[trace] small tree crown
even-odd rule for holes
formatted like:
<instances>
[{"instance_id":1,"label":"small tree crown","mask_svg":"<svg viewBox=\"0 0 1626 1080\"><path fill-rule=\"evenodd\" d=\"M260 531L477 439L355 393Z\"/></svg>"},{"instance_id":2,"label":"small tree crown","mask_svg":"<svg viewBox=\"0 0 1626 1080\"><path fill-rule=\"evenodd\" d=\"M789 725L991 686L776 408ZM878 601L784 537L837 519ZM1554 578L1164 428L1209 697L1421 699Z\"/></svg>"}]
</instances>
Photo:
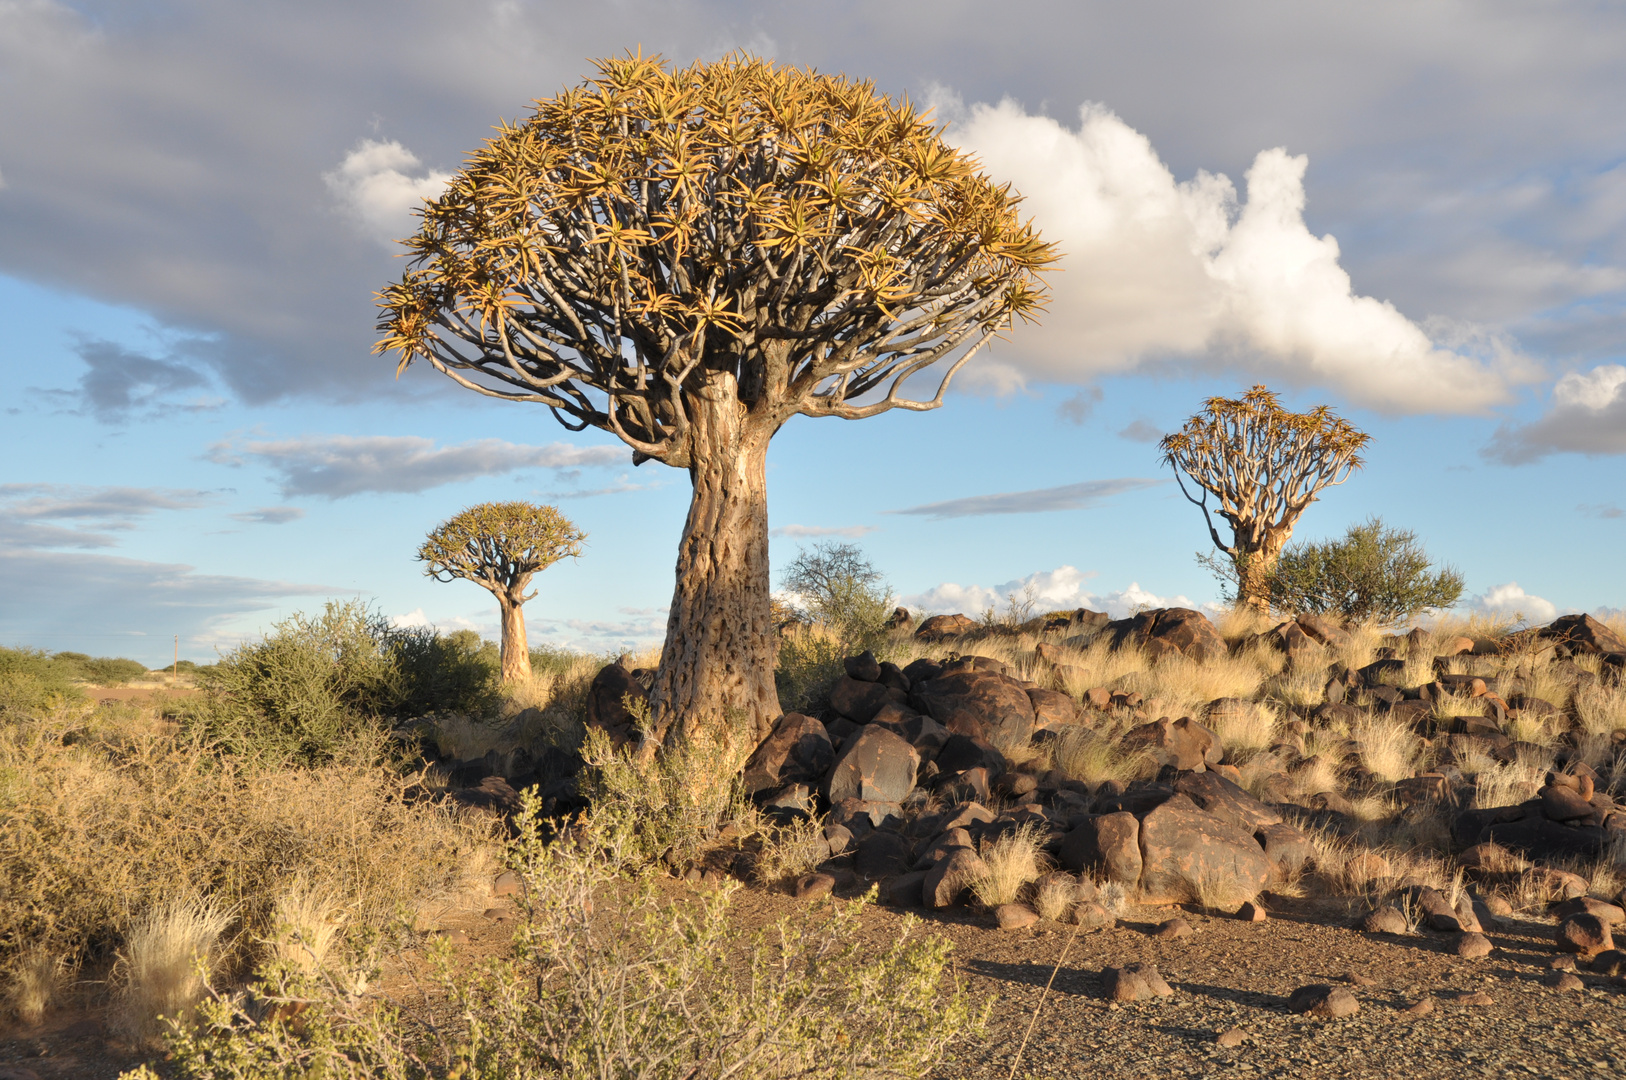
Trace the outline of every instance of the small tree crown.
<instances>
[{"instance_id":1,"label":"small tree crown","mask_svg":"<svg viewBox=\"0 0 1626 1080\"><path fill-rule=\"evenodd\" d=\"M536 595L520 595L532 576L566 557L577 557L587 536L553 506L518 501L480 504L467 509L435 528L421 545L415 557L426 564L425 575L441 581L468 579L499 595L523 601Z\"/></svg>"},{"instance_id":2,"label":"small tree crown","mask_svg":"<svg viewBox=\"0 0 1626 1080\"><path fill-rule=\"evenodd\" d=\"M1179 430L1161 439L1164 463L1190 476L1198 486L1220 498L1219 513L1239 532L1257 523L1279 526L1292 523L1325 487L1341 483L1364 463L1359 454L1371 438L1324 405L1305 413L1291 413L1282 407L1276 394L1258 383L1238 399L1209 398L1202 412L1191 417ZM1234 554L1233 545L1224 545L1214 533L1215 546Z\"/></svg>"},{"instance_id":3,"label":"small tree crown","mask_svg":"<svg viewBox=\"0 0 1626 1080\"><path fill-rule=\"evenodd\" d=\"M1046 294L1039 275L1057 255L1016 213L1019 195L977 173L975 160L945 143L937 126L906 100L896 105L872 85L738 55L673 71L658 57L630 56L597 62L598 77L536 104L530 118L502 124L435 201L425 205L402 280L381 291L378 351L399 353L398 373L418 358L479 394L543 403L572 431L592 426L613 432L644 459L686 467L694 391L716 374L732 377L740 400L770 433L795 413L861 418L892 408L934 409L954 372L997 330L1042 308ZM901 398L904 380L960 349L931 400Z\"/></svg>"}]
</instances>

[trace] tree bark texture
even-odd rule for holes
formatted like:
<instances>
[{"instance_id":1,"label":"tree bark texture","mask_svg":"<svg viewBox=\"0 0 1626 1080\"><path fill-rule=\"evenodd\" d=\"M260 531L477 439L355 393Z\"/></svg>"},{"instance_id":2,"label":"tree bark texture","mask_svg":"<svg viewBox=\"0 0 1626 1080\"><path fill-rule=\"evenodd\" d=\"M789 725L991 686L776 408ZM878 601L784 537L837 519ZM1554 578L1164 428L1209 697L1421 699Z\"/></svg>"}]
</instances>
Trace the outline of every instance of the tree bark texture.
<instances>
[{"instance_id":1,"label":"tree bark texture","mask_svg":"<svg viewBox=\"0 0 1626 1080\"><path fill-rule=\"evenodd\" d=\"M529 680L531 673L528 644L523 615L523 601L497 594L501 613L501 681L505 683Z\"/></svg>"},{"instance_id":2,"label":"tree bark texture","mask_svg":"<svg viewBox=\"0 0 1626 1080\"><path fill-rule=\"evenodd\" d=\"M775 645L771 614L765 458L772 431L739 400L732 376L715 375L703 389L687 398L691 411L690 474L694 492L680 543L665 645L650 700L656 738L669 739L685 731L728 727L751 739L764 739L781 713L774 677Z\"/></svg>"},{"instance_id":3,"label":"tree bark texture","mask_svg":"<svg viewBox=\"0 0 1626 1080\"><path fill-rule=\"evenodd\" d=\"M1265 528L1263 538L1250 547L1245 547L1239 536L1233 561L1237 572L1237 604L1246 606L1263 615L1268 615L1270 608L1270 576L1293 531L1290 525L1279 529Z\"/></svg>"}]
</instances>

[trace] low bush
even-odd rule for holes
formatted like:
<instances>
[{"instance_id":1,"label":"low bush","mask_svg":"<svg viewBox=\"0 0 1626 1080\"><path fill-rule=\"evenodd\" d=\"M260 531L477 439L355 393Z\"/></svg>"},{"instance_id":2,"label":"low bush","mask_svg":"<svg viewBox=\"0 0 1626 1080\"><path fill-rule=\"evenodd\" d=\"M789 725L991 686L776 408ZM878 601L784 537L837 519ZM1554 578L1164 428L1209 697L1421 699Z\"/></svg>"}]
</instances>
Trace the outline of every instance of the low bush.
<instances>
[{"instance_id":1,"label":"low bush","mask_svg":"<svg viewBox=\"0 0 1626 1080\"><path fill-rule=\"evenodd\" d=\"M168 903L204 898L233 915L235 930L224 959L239 969L273 932L276 903L300 879L339 898L353 922L382 926L399 909L432 911L482 899L494 869L493 828L437 803L412 801L411 780L380 764L382 740L353 741L319 766L281 770L258 760L221 756L196 741L178 737L150 713L124 706L70 710L0 723L0 947L0 977L13 991L49 965L104 964L127 945L132 928Z\"/></svg>"},{"instance_id":2,"label":"low bush","mask_svg":"<svg viewBox=\"0 0 1626 1080\"><path fill-rule=\"evenodd\" d=\"M411 1006L352 991L371 974L329 969L313 973L274 964L246 994L220 995L202 1006L199 1026L174 1025L169 1045L173 1069L186 1078L360 1076L405 1080L450 1075L470 1080L522 1076L641 1077L658 1080L921 1077L938 1064L953 1041L980 1032L982 1017L954 986L948 944L919 934L913 921L886 946L864 946L858 903L836 903L785 919L763 932L744 931L729 914L734 885L699 899L666 904L651 886L627 889L600 852L617 844L589 821L576 826L571 841L544 845L538 837L534 801L521 816L513 860L525 882L523 913L513 958L487 964L471 977L454 970L448 950L438 954L436 992L426 1004ZM279 1018L297 1012L296 1025Z\"/></svg>"},{"instance_id":3,"label":"low bush","mask_svg":"<svg viewBox=\"0 0 1626 1080\"><path fill-rule=\"evenodd\" d=\"M1271 606L1282 611L1337 615L1350 620L1366 620L1386 624L1408 620L1423 611L1449 608L1461 598L1464 582L1462 575L1451 567L1431 572L1430 560L1414 532L1386 527L1377 516L1349 527L1343 539L1291 545L1282 554L1267 578Z\"/></svg>"}]
</instances>

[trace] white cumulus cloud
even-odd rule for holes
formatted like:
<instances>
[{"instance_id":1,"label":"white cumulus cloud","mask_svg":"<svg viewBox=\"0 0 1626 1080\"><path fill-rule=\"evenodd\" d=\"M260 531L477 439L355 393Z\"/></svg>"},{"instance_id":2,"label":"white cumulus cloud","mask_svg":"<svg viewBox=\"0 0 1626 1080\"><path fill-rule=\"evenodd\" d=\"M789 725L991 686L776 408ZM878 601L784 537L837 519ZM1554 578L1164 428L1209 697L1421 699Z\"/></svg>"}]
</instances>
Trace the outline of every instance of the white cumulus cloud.
<instances>
[{"instance_id":1,"label":"white cumulus cloud","mask_svg":"<svg viewBox=\"0 0 1626 1080\"><path fill-rule=\"evenodd\" d=\"M1031 598L1036 612L1084 607L1107 612L1118 619L1138 610L1162 607L1195 607L1184 595L1163 597L1144 589L1136 581L1123 589L1097 594L1084 587L1086 582L1096 576L1093 571L1082 571L1068 564L1051 570L1041 571L997 585L943 583L923 592L901 597L898 603L915 611L939 613L963 613L975 616L990 606L1002 612L1013 597L1020 604Z\"/></svg>"},{"instance_id":2,"label":"white cumulus cloud","mask_svg":"<svg viewBox=\"0 0 1626 1080\"><path fill-rule=\"evenodd\" d=\"M1473 611L1489 615L1512 617L1521 615L1526 622L1533 624L1551 622L1559 613L1557 607L1546 599L1529 594L1514 581L1491 587L1482 594L1472 597L1468 602L1468 607Z\"/></svg>"},{"instance_id":3,"label":"white cumulus cloud","mask_svg":"<svg viewBox=\"0 0 1626 1080\"><path fill-rule=\"evenodd\" d=\"M382 243L390 244L416 231L412 213L424 200L438 197L453 174L444 171L424 170L419 159L399 142L365 139L349 152L339 166L322 177L330 192L346 212L351 215L367 234Z\"/></svg>"},{"instance_id":4,"label":"white cumulus cloud","mask_svg":"<svg viewBox=\"0 0 1626 1080\"><path fill-rule=\"evenodd\" d=\"M1013 182L1045 238L1060 245L1060 271L1049 277L1055 295L1040 327L1023 328L1000 356L1035 377L1080 383L1109 372L1152 370L1170 363L1340 390L1354 402L1389 412L1476 412L1509 399L1510 385L1539 377L1535 367L1495 334L1465 334L1453 326L1436 340L1387 301L1356 294L1333 236L1314 236L1304 223L1306 157L1278 148L1262 150L1247 173L1245 202L1229 178L1204 171L1178 182L1147 139L1102 105L1085 104L1076 130L1010 102L964 108L953 96L939 94L938 111L956 120L947 137L976 154L995 179Z\"/></svg>"}]
</instances>

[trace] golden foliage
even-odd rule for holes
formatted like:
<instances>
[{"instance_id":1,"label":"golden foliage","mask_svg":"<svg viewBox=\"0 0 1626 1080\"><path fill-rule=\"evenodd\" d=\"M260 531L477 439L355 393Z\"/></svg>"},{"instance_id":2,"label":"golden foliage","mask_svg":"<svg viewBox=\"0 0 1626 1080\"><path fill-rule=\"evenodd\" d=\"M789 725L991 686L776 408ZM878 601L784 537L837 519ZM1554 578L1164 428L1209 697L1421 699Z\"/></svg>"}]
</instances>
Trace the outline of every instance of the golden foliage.
<instances>
[{"instance_id":1,"label":"golden foliage","mask_svg":"<svg viewBox=\"0 0 1626 1080\"><path fill-rule=\"evenodd\" d=\"M566 426L609 429L642 454L682 466L691 394L719 371L730 371L769 433L793 413L859 417L894 407L929 408L939 404L897 398L903 379L961 348L955 369L1013 317L1031 318L1045 303L1040 274L1057 255L1017 213L1018 195L977 173L975 160L942 141L940 128L906 100L895 103L867 83L738 55L673 71L658 57L631 54L597 63L598 76L536 104L525 120L503 123L434 202L425 204L404 277L381 292L378 352L398 352L400 371L418 357L481 394L549 404ZM889 381L883 400L849 404Z\"/></svg>"}]
</instances>

